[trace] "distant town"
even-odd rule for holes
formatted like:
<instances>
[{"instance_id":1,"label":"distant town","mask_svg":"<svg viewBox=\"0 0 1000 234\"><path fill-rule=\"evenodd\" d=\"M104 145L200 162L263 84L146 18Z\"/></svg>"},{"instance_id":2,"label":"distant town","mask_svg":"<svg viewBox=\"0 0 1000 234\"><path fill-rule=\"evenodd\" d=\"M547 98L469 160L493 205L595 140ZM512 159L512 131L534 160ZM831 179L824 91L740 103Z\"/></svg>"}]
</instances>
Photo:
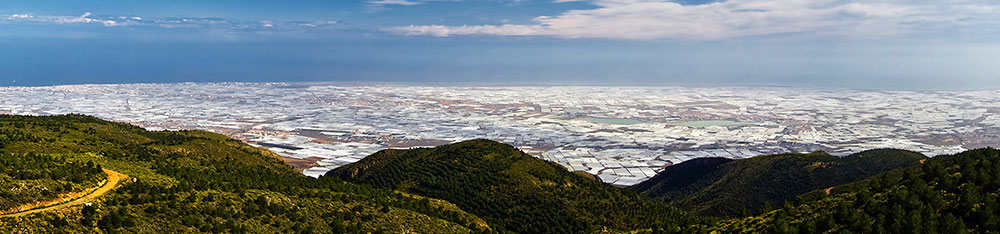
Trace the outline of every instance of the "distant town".
<instances>
[{"instance_id":1,"label":"distant town","mask_svg":"<svg viewBox=\"0 0 1000 234\"><path fill-rule=\"evenodd\" d=\"M1000 145L1000 95L995 91L873 91L784 87L737 87L697 88L673 87L531 86L520 87L424 86L372 83L183 83L175 84L122 84L0 88L0 114L47 115L78 113L136 125L152 130L205 130L220 133L275 152L306 175L317 177L336 167L355 162L382 149L428 147L477 138L489 139L516 146L528 154L563 165L569 170L584 171L617 186L629 186L652 177L664 167L699 157L742 158L765 154L824 151L834 155L845 155L876 148L897 148L919 152L929 156Z\"/></svg>"}]
</instances>

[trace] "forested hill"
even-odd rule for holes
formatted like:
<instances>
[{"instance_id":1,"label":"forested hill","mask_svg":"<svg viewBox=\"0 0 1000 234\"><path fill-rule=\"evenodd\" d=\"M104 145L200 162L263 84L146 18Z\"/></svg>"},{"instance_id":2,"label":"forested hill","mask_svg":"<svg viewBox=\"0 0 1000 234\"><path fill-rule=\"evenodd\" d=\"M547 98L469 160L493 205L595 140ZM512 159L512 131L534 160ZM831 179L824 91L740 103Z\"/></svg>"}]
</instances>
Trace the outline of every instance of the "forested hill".
<instances>
[{"instance_id":1,"label":"forested hill","mask_svg":"<svg viewBox=\"0 0 1000 234\"><path fill-rule=\"evenodd\" d=\"M833 188L829 194L817 192L810 193L797 202L784 204L777 209L761 215L730 220L712 226L709 230L724 233L956 233L1000 233L1000 155L1000 151L993 149L979 149L948 156L939 156L926 160L923 164L881 174L861 181Z\"/></svg>"},{"instance_id":2,"label":"forested hill","mask_svg":"<svg viewBox=\"0 0 1000 234\"><path fill-rule=\"evenodd\" d=\"M450 201L463 209L485 219L492 227L522 233L588 233L604 230L634 230L676 226L683 223L687 218L682 212L663 203L646 198L625 189L620 189L568 171L564 167L528 155L511 146L487 140L472 140L428 149L394 150L383 150L356 163L339 168L326 174L352 182L393 189Z\"/></svg>"},{"instance_id":3,"label":"forested hill","mask_svg":"<svg viewBox=\"0 0 1000 234\"><path fill-rule=\"evenodd\" d=\"M488 140L474 140L425 149L385 150L316 179L301 175L271 153L220 135L201 131L151 132L134 126L78 115L34 117L0 115L0 208L15 208L95 188L106 178L101 169L109 169L129 176L89 205L57 207L40 213L0 213L0 233L605 233L904 233L997 233L1000 228L1000 150L984 149L931 158L902 150L872 150L841 158L820 153L771 155L738 160L700 159L670 166L651 181L623 190L565 170L562 166L530 156L513 147ZM683 209L702 214L723 214L731 217L699 216ZM761 212L739 216L743 207ZM775 208L759 205L770 202Z\"/></svg>"},{"instance_id":4,"label":"forested hill","mask_svg":"<svg viewBox=\"0 0 1000 234\"><path fill-rule=\"evenodd\" d=\"M23 216L0 218L0 233L384 233L464 233L490 231L485 221L447 202L394 191L347 183L331 178L318 180L303 176L284 164L273 154L217 134L198 131L170 132L150 132L128 124L112 123L91 117L76 115L40 117L10 116L0 116L0 189L0 208L50 199L62 193L75 192L95 185L95 181L105 179L99 168L109 169L129 175L129 179L88 206L77 206Z\"/></svg>"},{"instance_id":5,"label":"forested hill","mask_svg":"<svg viewBox=\"0 0 1000 234\"><path fill-rule=\"evenodd\" d=\"M767 155L737 160L714 158L695 159L669 167L652 178L630 188L647 196L661 199L686 210L702 215L721 216L734 216L759 209L766 204L779 204L809 191L826 188L863 179L887 171L917 164L926 157L912 151L882 149L867 151L843 157L832 156L825 153Z\"/></svg>"}]
</instances>

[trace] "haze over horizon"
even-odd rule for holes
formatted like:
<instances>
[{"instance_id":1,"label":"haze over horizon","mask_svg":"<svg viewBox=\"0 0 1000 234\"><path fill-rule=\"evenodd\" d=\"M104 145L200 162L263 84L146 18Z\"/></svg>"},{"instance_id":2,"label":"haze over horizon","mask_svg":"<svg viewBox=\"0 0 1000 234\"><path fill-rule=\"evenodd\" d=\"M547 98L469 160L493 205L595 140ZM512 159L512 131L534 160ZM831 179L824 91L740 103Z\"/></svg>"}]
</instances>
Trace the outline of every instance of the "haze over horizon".
<instances>
[{"instance_id":1,"label":"haze over horizon","mask_svg":"<svg viewBox=\"0 0 1000 234\"><path fill-rule=\"evenodd\" d=\"M221 82L226 81L271 82L360 81L465 84L550 84L710 86L717 85L792 86L879 89L1000 89L1000 47L997 29L1000 24L1000 2L981 0L946 1L736 0L720 1L610 0L549 0L437 1L427 0L303 1L292 4L275 1L177 1L169 2L94 1L1 1L0 10L0 84L4 86L109 83Z\"/></svg>"}]
</instances>

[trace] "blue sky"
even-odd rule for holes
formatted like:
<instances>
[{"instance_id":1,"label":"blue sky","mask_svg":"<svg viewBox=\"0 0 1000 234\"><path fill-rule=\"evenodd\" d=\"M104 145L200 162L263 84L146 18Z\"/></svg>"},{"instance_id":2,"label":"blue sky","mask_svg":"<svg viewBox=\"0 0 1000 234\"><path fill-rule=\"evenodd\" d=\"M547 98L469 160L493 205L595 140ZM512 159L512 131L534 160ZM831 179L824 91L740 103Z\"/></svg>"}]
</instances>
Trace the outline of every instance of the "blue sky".
<instances>
[{"instance_id":1,"label":"blue sky","mask_svg":"<svg viewBox=\"0 0 1000 234\"><path fill-rule=\"evenodd\" d=\"M963 89L1000 88L1000 2L989 0L759 0L482 0L256 1L0 1L0 85L38 85L92 83L259 81L384 81L428 83L684 85L777 85L890 89Z\"/></svg>"}]
</instances>

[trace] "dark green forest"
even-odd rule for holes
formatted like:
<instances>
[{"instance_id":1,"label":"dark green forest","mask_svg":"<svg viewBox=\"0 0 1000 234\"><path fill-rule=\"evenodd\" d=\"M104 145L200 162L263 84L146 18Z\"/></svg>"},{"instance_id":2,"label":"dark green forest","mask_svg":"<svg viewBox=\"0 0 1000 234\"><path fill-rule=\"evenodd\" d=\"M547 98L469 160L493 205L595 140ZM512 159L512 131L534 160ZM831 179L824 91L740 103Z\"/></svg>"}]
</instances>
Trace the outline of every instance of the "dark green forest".
<instances>
[{"instance_id":1,"label":"dark green forest","mask_svg":"<svg viewBox=\"0 0 1000 234\"><path fill-rule=\"evenodd\" d=\"M605 228L613 230L628 230L684 224L688 218L683 212L666 204L568 171L560 165L535 158L522 152L511 146L488 140L473 140L429 149L385 150L353 164L339 168L326 174L348 181L403 191L453 202L461 208L487 220L494 227L521 233L586 233L599 231Z\"/></svg>"},{"instance_id":2,"label":"dark green forest","mask_svg":"<svg viewBox=\"0 0 1000 234\"><path fill-rule=\"evenodd\" d=\"M1000 208L998 204L1000 189L1000 149L979 149L953 155L939 156L927 160L922 164L877 175L861 181L835 187L829 194L819 191L803 195L798 201L785 203L761 215L725 221L710 228L721 233L879 233L1000 233Z\"/></svg>"},{"instance_id":3,"label":"dark green forest","mask_svg":"<svg viewBox=\"0 0 1000 234\"><path fill-rule=\"evenodd\" d=\"M731 217L748 214L758 210L767 204L779 204L793 199L798 195L811 191L830 187L859 180L894 169L918 164L925 156L910 151L881 149L867 151L843 157L832 156L825 153L764 155L745 159L733 160L718 158L706 158L690 160L668 168L652 178L630 188L647 196L662 199L671 204L700 215Z\"/></svg>"},{"instance_id":4,"label":"dark green forest","mask_svg":"<svg viewBox=\"0 0 1000 234\"><path fill-rule=\"evenodd\" d=\"M474 140L425 149L383 150L358 162L340 168L319 179L304 176L282 162L277 155L218 134L200 131L158 132L81 115L31 117L0 114L0 208L48 200L65 193L79 192L96 186L107 177L101 169L113 170L130 176L114 190L85 205L15 217L0 217L0 233L997 233L1000 190L1000 150L982 149L929 158L913 152L889 149L866 151L843 158L822 153L769 155L737 160L699 159L671 166L650 180L630 188L617 188L526 154L513 147L488 140Z\"/></svg>"}]
</instances>

